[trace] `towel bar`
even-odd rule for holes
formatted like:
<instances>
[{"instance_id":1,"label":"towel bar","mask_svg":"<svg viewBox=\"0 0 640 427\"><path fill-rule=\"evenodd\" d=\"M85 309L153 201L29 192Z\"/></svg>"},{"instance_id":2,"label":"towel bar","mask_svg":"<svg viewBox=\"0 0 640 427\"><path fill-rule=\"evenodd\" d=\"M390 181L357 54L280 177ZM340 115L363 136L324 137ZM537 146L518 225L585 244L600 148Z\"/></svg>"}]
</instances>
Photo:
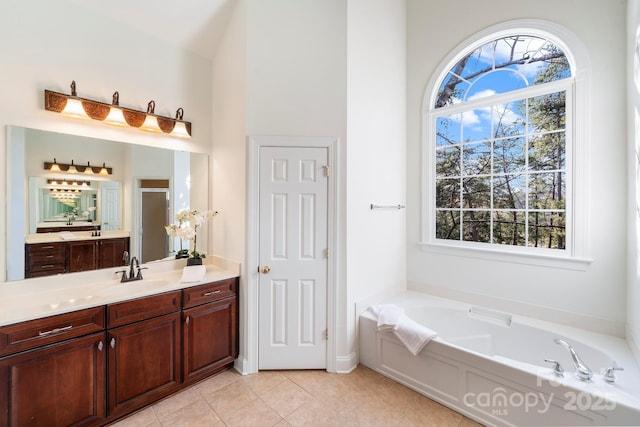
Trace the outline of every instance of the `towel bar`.
<instances>
[{"instance_id":1,"label":"towel bar","mask_svg":"<svg viewBox=\"0 0 640 427\"><path fill-rule=\"evenodd\" d=\"M371 210L378 209L399 209L397 210L403 209L406 207L403 205L397 204L399 205L379 205L371 204L370 207Z\"/></svg>"}]
</instances>

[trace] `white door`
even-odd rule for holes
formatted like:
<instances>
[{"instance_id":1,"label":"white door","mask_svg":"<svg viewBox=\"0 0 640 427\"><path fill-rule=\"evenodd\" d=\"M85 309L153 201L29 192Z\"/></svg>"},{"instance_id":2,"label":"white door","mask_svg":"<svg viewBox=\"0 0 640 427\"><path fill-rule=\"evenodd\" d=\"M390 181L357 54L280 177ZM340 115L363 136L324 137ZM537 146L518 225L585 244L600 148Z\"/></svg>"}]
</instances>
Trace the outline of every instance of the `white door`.
<instances>
[{"instance_id":1,"label":"white door","mask_svg":"<svg viewBox=\"0 0 640 427\"><path fill-rule=\"evenodd\" d=\"M101 205L100 209L101 213L101 230L112 230L121 229L120 191L121 191L119 182L101 182Z\"/></svg>"},{"instance_id":2,"label":"white door","mask_svg":"<svg viewBox=\"0 0 640 427\"><path fill-rule=\"evenodd\" d=\"M259 194L259 326L259 369L326 369L327 291L327 243L328 237L327 208L328 180L326 176L328 157L328 148L270 147L260 147Z\"/></svg>"}]
</instances>

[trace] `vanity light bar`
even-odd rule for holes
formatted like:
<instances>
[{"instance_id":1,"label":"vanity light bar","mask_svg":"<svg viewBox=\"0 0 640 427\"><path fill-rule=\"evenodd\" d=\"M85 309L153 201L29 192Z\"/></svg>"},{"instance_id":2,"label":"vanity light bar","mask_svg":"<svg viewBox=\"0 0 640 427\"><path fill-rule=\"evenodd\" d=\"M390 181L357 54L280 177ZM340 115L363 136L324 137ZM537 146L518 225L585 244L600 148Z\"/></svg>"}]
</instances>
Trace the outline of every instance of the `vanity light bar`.
<instances>
[{"instance_id":1,"label":"vanity light bar","mask_svg":"<svg viewBox=\"0 0 640 427\"><path fill-rule=\"evenodd\" d=\"M71 164L58 163L55 157L53 162L44 162L44 169L53 172L81 173L87 174L112 175L112 167L106 167L105 163L101 166L91 166L89 161L86 166L82 165L76 165L72 159Z\"/></svg>"},{"instance_id":2,"label":"vanity light bar","mask_svg":"<svg viewBox=\"0 0 640 427\"><path fill-rule=\"evenodd\" d=\"M63 179L64 180L58 180L48 179L46 184L55 185L67 186L78 187L87 187L91 185L90 181L67 180Z\"/></svg>"},{"instance_id":3,"label":"vanity light bar","mask_svg":"<svg viewBox=\"0 0 640 427\"><path fill-rule=\"evenodd\" d=\"M106 124L118 126L132 127L149 132L162 133L172 136L191 138L191 123L183 120L183 108L178 108L175 118L167 117L155 114L155 101L149 101L146 112L119 106L119 92L113 93L112 104L78 97L76 90L76 83L72 80L71 87L71 95L56 92L45 89L45 110L57 112L66 117L92 119L101 121Z\"/></svg>"}]
</instances>

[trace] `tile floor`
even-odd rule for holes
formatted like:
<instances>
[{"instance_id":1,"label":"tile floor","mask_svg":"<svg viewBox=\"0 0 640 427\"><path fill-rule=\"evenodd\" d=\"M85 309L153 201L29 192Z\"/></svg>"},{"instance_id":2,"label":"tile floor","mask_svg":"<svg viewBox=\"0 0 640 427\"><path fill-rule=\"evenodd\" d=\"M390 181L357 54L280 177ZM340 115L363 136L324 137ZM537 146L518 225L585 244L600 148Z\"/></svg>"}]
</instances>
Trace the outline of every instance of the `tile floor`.
<instances>
[{"instance_id":1,"label":"tile floor","mask_svg":"<svg viewBox=\"0 0 640 427\"><path fill-rule=\"evenodd\" d=\"M321 371L262 371L257 374L243 376L232 370L225 371L163 400L112 425L112 427L182 426L197 427L252 426L436 426L469 427L481 425L363 366L359 366L355 371L349 374L332 374Z\"/></svg>"}]
</instances>

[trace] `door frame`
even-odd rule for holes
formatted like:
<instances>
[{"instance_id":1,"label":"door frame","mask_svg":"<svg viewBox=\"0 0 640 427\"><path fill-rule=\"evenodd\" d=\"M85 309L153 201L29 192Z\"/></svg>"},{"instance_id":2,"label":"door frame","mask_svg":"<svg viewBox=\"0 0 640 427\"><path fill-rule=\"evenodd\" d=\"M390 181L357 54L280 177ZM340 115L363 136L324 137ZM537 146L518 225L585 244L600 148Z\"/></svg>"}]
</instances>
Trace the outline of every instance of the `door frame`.
<instances>
[{"instance_id":1,"label":"door frame","mask_svg":"<svg viewBox=\"0 0 640 427\"><path fill-rule=\"evenodd\" d=\"M327 197L327 244L328 248L327 267L327 338L326 368L327 372L336 372L336 349L337 293L336 284L337 250L337 196L338 168L337 156L338 150L338 139L331 137L260 136L248 136L247 141L248 148L247 195L247 238L246 242L247 256L246 281L247 285L246 312L241 314L241 318L246 319L246 344L244 360L238 361L244 365L239 367L241 372L246 374L258 372L259 352L259 318L258 314L259 304L258 280L259 254L259 157L261 147L274 147L327 148L329 167Z\"/></svg>"},{"instance_id":2,"label":"door frame","mask_svg":"<svg viewBox=\"0 0 640 427\"><path fill-rule=\"evenodd\" d=\"M137 237L138 247L136 256L140 260L142 260L143 241L144 237L143 236L144 230L142 226L143 206L142 196L144 192L155 193L165 193L168 201L168 212L167 214L169 221L172 216L171 203L171 188L146 188L138 186L138 194L137 201L138 211L137 216L138 228L138 233ZM173 242L169 237L168 242L168 250L164 257L167 257L171 253Z\"/></svg>"}]
</instances>

